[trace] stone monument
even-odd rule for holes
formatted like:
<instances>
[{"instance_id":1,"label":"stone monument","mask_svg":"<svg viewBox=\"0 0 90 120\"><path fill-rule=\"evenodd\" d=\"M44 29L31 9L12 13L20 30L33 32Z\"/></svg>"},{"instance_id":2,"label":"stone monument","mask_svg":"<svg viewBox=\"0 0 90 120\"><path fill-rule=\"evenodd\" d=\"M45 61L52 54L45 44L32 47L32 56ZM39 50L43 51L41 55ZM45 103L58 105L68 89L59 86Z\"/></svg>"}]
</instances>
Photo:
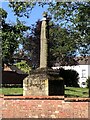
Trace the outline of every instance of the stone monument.
<instances>
[{"instance_id":1,"label":"stone monument","mask_svg":"<svg viewBox=\"0 0 90 120\"><path fill-rule=\"evenodd\" d=\"M23 95L37 95L35 96L40 95L38 96L46 95L44 96L48 95L48 78L46 73L47 63L47 53L48 55L47 50L47 40L46 33L47 19L48 21L47 16L47 15L44 11L43 16L41 27L41 31L40 42L40 65L39 69L33 70L29 73L31 74L23 80Z\"/></svg>"},{"instance_id":2,"label":"stone monument","mask_svg":"<svg viewBox=\"0 0 90 120\"><path fill-rule=\"evenodd\" d=\"M26 96L41 96L56 95L64 95L64 84L63 79L59 77L59 71L55 70L49 69L47 64L48 58L48 41L47 28L49 21L49 17L48 19L47 12L46 14L44 11L43 16L41 27L41 31L40 44L40 67L38 69L34 70L31 71L28 77L26 77L23 81L23 95Z\"/></svg>"},{"instance_id":3,"label":"stone monument","mask_svg":"<svg viewBox=\"0 0 90 120\"><path fill-rule=\"evenodd\" d=\"M47 59L48 51L47 48L48 50L47 41L47 37L46 32L47 34L47 30L46 26L47 28L47 23L48 19L47 18L47 14L45 13L43 13L43 17L41 27L41 39L40 43L41 41L40 48L40 68L47 68Z\"/></svg>"}]
</instances>

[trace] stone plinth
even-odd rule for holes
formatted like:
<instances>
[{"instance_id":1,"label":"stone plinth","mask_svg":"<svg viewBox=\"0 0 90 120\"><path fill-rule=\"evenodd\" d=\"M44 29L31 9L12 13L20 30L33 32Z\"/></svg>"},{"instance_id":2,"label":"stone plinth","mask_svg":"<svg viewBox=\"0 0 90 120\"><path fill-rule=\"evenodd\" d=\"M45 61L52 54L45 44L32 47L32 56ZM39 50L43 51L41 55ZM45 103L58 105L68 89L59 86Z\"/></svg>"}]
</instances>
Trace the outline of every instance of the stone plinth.
<instances>
[{"instance_id":1,"label":"stone plinth","mask_svg":"<svg viewBox=\"0 0 90 120\"><path fill-rule=\"evenodd\" d=\"M48 83L49 87L49 95L52 96L64 96L64 81L62 77L60 77L59 72L59 70L55 70L49 69L48 71L49 79Z\"/></svg>"},{"instance_id":2,"label":"stone plinth","mask_svg":"<svg viewBox=\"0 0 90 120\"><path fill-rule=\"evenodd\" d=\"M32 71L28 77L23 80L23 95L26 96L32 95L33 96L47 96L48 94L48 78L46 72L45 72L42 70L36 70Z\"/></svg>"},{"instance_id":3,"label":"stone plinth","mask_svg":"<svg viewBox=\"0 0 90 120\"><path fill-rule=\"evenodd\" d=\"M48 95L52 96L56 96L54 95L60 96L64 95L64 81L63 79L59 77L59 71L57 70L47 69L49 70L45 69L39 69L31 71L30 75L26 78L23 80L23 95L26 96L50 96Z\"/></svg>"}]
</instances>

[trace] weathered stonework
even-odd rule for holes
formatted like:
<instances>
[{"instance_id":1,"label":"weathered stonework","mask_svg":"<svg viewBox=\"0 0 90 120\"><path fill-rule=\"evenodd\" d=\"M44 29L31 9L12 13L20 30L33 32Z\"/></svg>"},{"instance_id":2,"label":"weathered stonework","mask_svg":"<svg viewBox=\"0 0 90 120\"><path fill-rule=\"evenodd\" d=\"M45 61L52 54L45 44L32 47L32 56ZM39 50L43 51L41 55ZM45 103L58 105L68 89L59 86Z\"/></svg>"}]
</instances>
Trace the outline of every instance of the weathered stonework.
<instances>
[{"instance_id":1,"label":"weathered stonework","mask_svg":"<svg viewBox=\"0 0 90 120\"><path fill-rule=\"evenodd\" d=\"M33 96L31 95L36 96L45 96L52 95L50 96L59 95L64 95L64 83L63 79L59 77L59 72L58 70L46 69L39 69L31 71L30 75L26 78L23 80L23 95L26 96L31 96L29 95Z\"/></svg>"},{"instance_id":2,"label":"weathered stonework","mask_svg":"<svg viewBox=\"0 0 90 120\"><path fill-rule=\"evenodd\" d=\"M41 40L40 47L40 68L46 68L47 66L47 57L48 53L47 40L47 34L46 36L47 32L46 30L48 29L46 29L47 25L47 15L43 15L42 23L41 28L41 33L40 40L41 38L40 42Z\"/></svg>"},{"instance_id":3,"label":"weathered stonework","mask_svg":"<svg viewBox=\"0 0 90 120\"><path fill-rule=\"evenodd\" d=\"M34 70L36 71L31 72L29 76L23 80L23 94L24 96L35 95L33 96L37 95L42 96L47 96L48 94L48 79L47 74L42 71L41 72L39 71L38 73L38 70Z\"/></svg>"}]
</instances>

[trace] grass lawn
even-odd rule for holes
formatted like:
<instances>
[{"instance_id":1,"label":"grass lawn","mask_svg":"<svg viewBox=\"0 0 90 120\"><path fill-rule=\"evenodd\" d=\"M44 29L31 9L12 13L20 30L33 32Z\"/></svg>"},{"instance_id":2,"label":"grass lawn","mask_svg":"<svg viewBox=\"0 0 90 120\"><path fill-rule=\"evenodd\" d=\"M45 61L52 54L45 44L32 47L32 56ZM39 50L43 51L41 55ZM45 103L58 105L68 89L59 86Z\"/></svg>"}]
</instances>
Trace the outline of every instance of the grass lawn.
<instances>
[{"instance_id":1,"label":"grass lawn","mask_svg":"<svg viewBox=\"0 0 90 120\"><path fill-rule=\"evenodd\" d=\"M3 88L1 89L0 87L0 94L9 95L23 95L23 88Z\"/></svg>"},{"instance_id":2,"label":"grass lawn","mask_svg":"<svg viewBox=\"0 0 90 120\"><path fill-rule=\"evenodd\" d=\"M84 88L70 87L65 87L65 97L88 97L89 95L89 89L88 88Z\"/></svg>"},{"instance_id":3,"label":"grass lawn","mask_svg":"<svg viewBox=\"0 0 90 120\"><path fill-rule=\"evenodd\" d=\"M88 94L89 91L88 88L81 88L69 87L65 87L65 97L88 97L89 96L89 92ZM23 95L23 88L3 88L1 89L0 87L0 94L9 95Z\"/></svg>"}]
</instances>

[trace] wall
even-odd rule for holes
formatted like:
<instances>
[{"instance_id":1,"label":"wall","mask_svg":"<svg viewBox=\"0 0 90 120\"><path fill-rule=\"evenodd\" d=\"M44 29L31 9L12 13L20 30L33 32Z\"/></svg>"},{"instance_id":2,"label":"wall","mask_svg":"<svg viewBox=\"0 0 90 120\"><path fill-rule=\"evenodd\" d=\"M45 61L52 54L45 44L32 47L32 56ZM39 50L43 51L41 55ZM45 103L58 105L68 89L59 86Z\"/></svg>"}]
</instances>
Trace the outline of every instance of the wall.
<instances>
[{"instance_id":1,"label":"wall","mask_svg":"<svg viewBox=\"0 0 90 120\"><path fill-rule=\"evenodd\" d=\"M83 85L82 82L86 83L86 81L88 77L88 65L78 65L76 66L65 66L65 69L69 69L76 70L78 72L79 76L79 86L82 87L86 87L88 85Z\"/></svg>"},{"instance_id":2,"label":"wall","mask_svg":"<svg viewBox=\"0 0 90 120\"><path fill-rule=\"evenodd\" d=\"M88 98L71 98L66 98L59 96L48 96L43 97L37 96L39 97L33 96L34 97L27 96L29 97L21 96L3 96L0 98L4 101L1 102L0 100L0 106L2 103L2 117L5 118L80 118L84 119L90 117L88 116L90 99Z\"/></svg>"},{"instance_id":3,"label":"wall","mask_svg":"<svg viewBox=\"0 0 90 120\"><path fill-rule=\"evenodd\" d=\"M2 71L2 84L19 84L23 85L23 79L28 75L26 74L19 74L15 72L11 71Z\"/></svg>"},{"instance_id":4,"label":"wall","mask_svg":"<svg viewBox=\"0 0 90 120\"><path fill-rule=\"evenodd\" d=\"M77 65L75 66L62 66L62 68L64 68L66 70L71 69L77 71L79 75L79 86L82 87L87 87L86 81L90 73L89 70L89 68L90 70L89 65ZM54 69L59 69L61 67L51 67ZM84 73L84 77L82 76L83 72L82 74L83 69L85 72ZM85 84L84 86L82 83L83 81Z\"/></svg>"},{"instance_id":5,"label":"wall","mask_svg":"<svg viewBox=\"0 0 90 120\"><path fill-rule=\"evenodd\" d=\"M88 65L88 76L90 76L90 65Z\"/></svg>"}]
</instances>

